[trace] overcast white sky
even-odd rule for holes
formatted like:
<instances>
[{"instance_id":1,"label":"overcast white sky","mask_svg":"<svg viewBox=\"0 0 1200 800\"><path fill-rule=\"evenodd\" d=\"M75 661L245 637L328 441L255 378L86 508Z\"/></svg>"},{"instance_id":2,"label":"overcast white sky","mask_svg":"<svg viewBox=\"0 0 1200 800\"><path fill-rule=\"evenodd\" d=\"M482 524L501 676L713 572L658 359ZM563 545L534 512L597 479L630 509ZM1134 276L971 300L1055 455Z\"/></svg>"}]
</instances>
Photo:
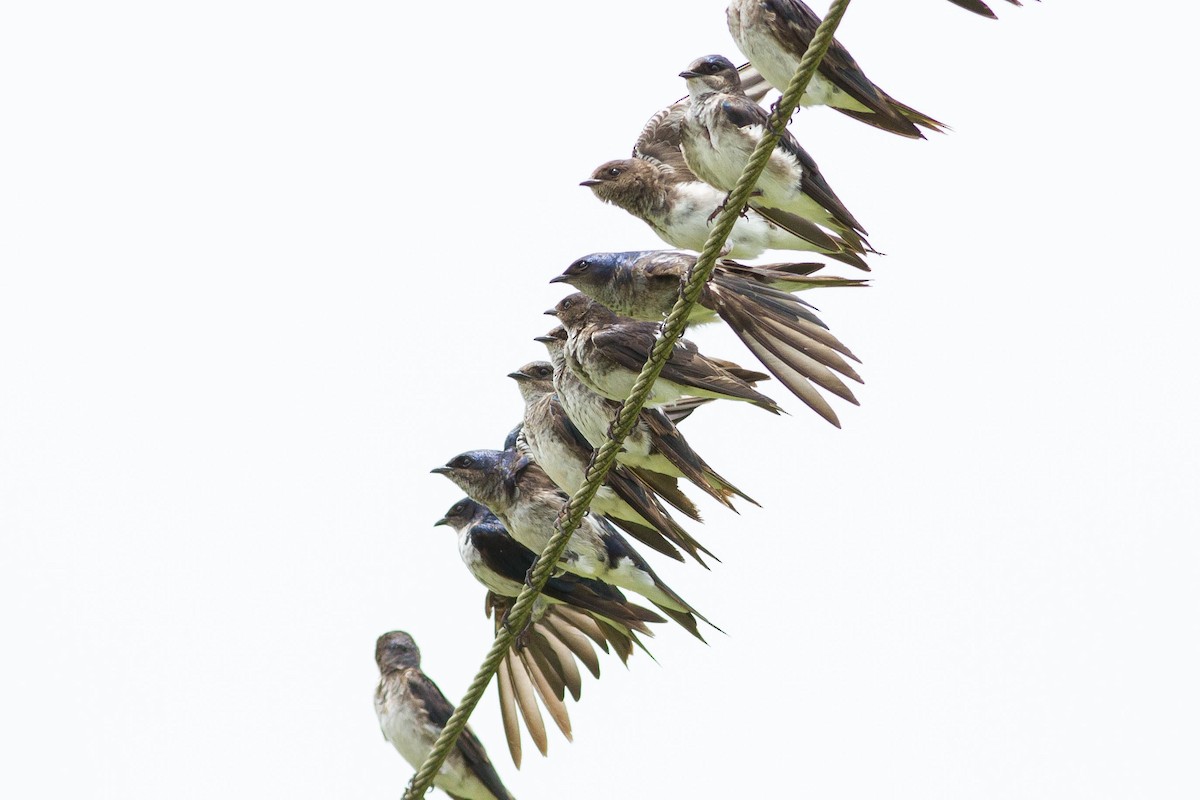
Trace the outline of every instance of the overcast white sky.
<instances>
[{"instance_id":1,"label":"overcast white sky","mask_svg":"<svg viewBox=\"0 0 1200 800\"><path fill-rule=\"evenodd\" d=\"M423 4L211 2L7 3L0 12L0 609L6 657L0 663L0 795L25 798L398 797L412 771L381 737L372 708L375 636L404 628L423 646L427 671L457 702L491 643L481 590L460 565L450 530L431 525L461 494L431 469L464 449L499 446L522 406L507 372L536 357L561 287L546 282L585 252L662 247L648 227L575 185L603 160L624 156L648 115L685 92L677 73L698 54L735 53L720 0ZM1194 44L1184 5L1048 0L983 20L940 0L855 0L839 34L871 77L897 98L952 125L953 134L913 143L821 109L801 112L792 127L879 248L871 288L812 297L835 332L863 359L860 409L839 403L844 430L830 428L780 387L763 386L792 416L731 404L701 410L683 428L700 454L763 503L735 515L694 492L707 520L688 529L724 560L709 571L656 558L661 575L726 631L706 646L668 627L625 669L611 656L571 711L577 737L512 768L490 688L472 722L516 797L1156 798L1197 796L1200 546L1196 328ZM694 332L704 352L755 365L737 339L717 328Z\"/></svg>"}]
</instances>

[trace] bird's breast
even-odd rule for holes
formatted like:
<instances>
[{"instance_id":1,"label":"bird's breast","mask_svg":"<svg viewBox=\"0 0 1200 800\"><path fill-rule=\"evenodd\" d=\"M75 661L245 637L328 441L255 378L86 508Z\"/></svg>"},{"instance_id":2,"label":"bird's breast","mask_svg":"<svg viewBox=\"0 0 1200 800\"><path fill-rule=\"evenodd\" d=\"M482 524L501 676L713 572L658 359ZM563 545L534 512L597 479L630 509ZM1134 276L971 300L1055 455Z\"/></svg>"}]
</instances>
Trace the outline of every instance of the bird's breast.
<instances>
[{"instance_id":1,"label":"bird's breast","mask_svg":"<svg viewBox=\"0 0 1200 800\"><path fill-rule=\"evenodd\" d=\"M430 723L426 715L418 711L419 707L410 696L406 681L393 679L382 684L376 696L376 708L382 731L385 737L408 763L417 769L423 761L440 731Z\"/></svg>"}]
</instances>

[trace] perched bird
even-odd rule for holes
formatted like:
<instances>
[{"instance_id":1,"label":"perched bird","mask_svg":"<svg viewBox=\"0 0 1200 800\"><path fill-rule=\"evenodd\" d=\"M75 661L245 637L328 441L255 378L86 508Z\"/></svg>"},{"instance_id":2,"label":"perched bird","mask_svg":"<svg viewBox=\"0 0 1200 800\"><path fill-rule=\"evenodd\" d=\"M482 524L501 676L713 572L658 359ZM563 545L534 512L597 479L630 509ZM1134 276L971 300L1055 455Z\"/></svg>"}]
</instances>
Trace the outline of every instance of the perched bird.
<instances>
[{"instance_id":1,"label":"perched bird","mask_svg":"<svg viewBox=\"0 0 1200 800\"><path fill-rule=\"evenodd\" d=\"M622 209L645 222L663 241L677 248L701 251L711 230L712 221L723 206L727 193L699 180L690 172L667 166L652 159L634 157L604 162L581 185L590 187L598 198ZM737 219L726 241L725 254L737 258L754 258L769 250L809 251L819 253L864 270L869 270L867 264L848 242L801 217L777 209L753 207Z\"/></svg>"},{"instance_id":2,"label":"perched bird","mask_svg":"<svg viewBox=\"0 0 1200 800\"><path fill-rule=\"evenodd\" d=\"M692 448L675 426L683 417L676 407L669 405L660 408L644 407L639 413L637 422L624 441L616 460L634 470L649 485L658 485L660 475L671 479L683 477L729 508L736 511L729 497L736 495L749 502L758 505L754 500L713 470ZM566 330L560 325L548 334L535 338L546 346L554 370L553 381L556 393L567 415L594 448L602 446L620 410L621 402L600 395L584 384L566 364L565 356ZM685 410L689 415L695 406L690 402ZM687 398L709 402L707 398Z\"/></svg>"},{"instance_id":3,"label":"perched bird","mask_svg":"<svg viewBox=\"0 0 1200 800\"><path fill-rule=\"evenodd\" d=\"M781 93L787 88L821 21L820 17L800 0L732 0L727 8L727 26L739 48L755 67ZM835 37L798 103L802 106L825 105L877 128L911 138L925 138L920 128L942 132L945 125L897 101L870 80L847 50Z\"/></svg>"},{"instance_id":4,"label":"perched bird","mask_svg":"<svg viewBox=\"0 0 1200 800\"><path fill-rule=\"evenodd\" d=\"M953 4L983 16L993 19L997 18L996 14L984 3L979 0L950 0ZM1009 3L1016 6L1020 6L1023 4L1017 0L1008 0Z\"/></svg>"},{"instance_id":5,"label":"perched bird","mask_svg":"<svg viewBox=\"0 0 1200 800\"><path fill-rule=\"evenodd\" d=\"M855 405L857 400L838 374L861 383L862 379L846 359L858 360L813 312L810 305L789 292L821 286L862 286L863 280L805 274L806 264L748 266L724 259L718 263L688 317L691 325L723 320L778 380L831 424L840 427L837 415L813 384ZM658 321L669 313L698 258L694 254L665 250L606 253L595 253L576 260L550 282L566 282L619 315L641 320Z\"/></svg>"},{"instance_id":6,"label":"perched bird","mask_svg":"<svg viewBox=\"0 0 1200 800\"><path fill-rule=\"evenodd\" d=\"M691 102L681 124L681 147L686 164L696 176L719 189L732 192L757 144L768 128L769 115L766 109L746 96L741 88L737 70L727 58L719 55L708 55L695 60L679 75L686 80ZM865 247L866 231L832 190L815 161L800 145L793 135L785 128L756 185L756 194L750 200L751 207L778 208L828 228L856 246Z\"/></svg>"},{"instance_id":7,"label":"perched bird","mask_svg":"<svg viewBox=\"0 0 1200 800\"><path fill-rule=\"evenodd\" d=\"M638 376L651 353L659 332L658 324L619 316L603 305L579 292L563 298L548 314L556 316L568 333L564 353L567 365L588 386L598 393L611 399L624 401L630 394ZM775 401L754 389L753 383L769 377L701 354L694 343L681 337L676 343L647 399L647 405L659 405L687 395L745 401L776 414L783 410Z\"/></svg>"},{"instance_id":8,"label":"perched bird","mask_svg":"<svg viewBox=\"0 0 1200 800\"><path fill-rule=\"evenodd\" d=\"M553 365L545 361L534 361L507 375L516 381L525 404L522 432L518 437L517 447L531 456L563 491L571 495L584 484L594 448L572 422L561 404L553 383ZM678 524L656 499L652 487L627 468L617 464L611 470L592 502L591 509L607 518L639 541L672 558L683 560L675 546L681 547L704 566L700 552L713 555ZM668 489L672 503L692 519L699 520L700 514L690 500L675 486Z\"/></svg>"},{"instance_id":9,"label":"perched bird","mask_svg":"<svg viewBox=\"0 0 1200 800\"><path fill-rule=\"evenodd\" d=\"M539 554L553 535L558 517L569 498L531 458L516 451L474 450L462 453L431 472L446 476L474 500L488 507L517 541ZM598 580L639 594L702 641L696 620L705 618L661 580L641 555L605 520L595 515L586 515L570 538L560 562L562 569L573 574Z\"/></svg>"},{"instance_id":10,"label":"perched bird","mask_svg":"<svg viewBox=\"0 0 1200 800\"><path fill-rule=\"evenodd\" d=\"M518 596L538 555L513 537L497 516L484 505L467 497L456 502L434 526L450 526L458 535L459 556L476 580L498 596L514 598ZM663 618L652 611L629 601L621 591L611 584L569 573L553 575L546 584L539 599L543 604L569 606L603 622L607 632L617 632L620 642L612 642L624 661L632 651L632 645L640 645L635 634L653 635L646 624L665 622ZM607 650L606 639L597 643Z\"/></svg>"},{"instance_id":11,"label":"perched bird","mask_svg":"<svg viewBox=\"0 0 1200 800\"><path fill-rule=\"evenodd\" d=\"M660 320L668 314L690 272L700 260L698 255L677 250L642 250L593 253L574 260L563 273L551 279L549 283L567 283L589 294L618 314L639 319ZM758 290L765 289L787 295L798 307L797 313L807 314L816 325L826 327L810 314L813 306L791 294L814 289L844 287L868 287L868 279L817 274L825 265L813 262L789 262L749 265L727 258L719 258L714 266L709 283L730 284L730 290L748 288ZM688 319L688 325L706 324L718 320L719 314L712 296L702 292ZM603 300L584 286L604 293L610 302Z\"/></svg>"},{"instance_id":12,"label":"perched bird","mask_svg":"<svg viewBox=\"0 0 1200 800\"><path fill-rule=\"evenodd\" d=\"M526 730L541 753L546 756L548 745L538 699L566 738L571 741L571 726L565 703L565 691L578 701L581 695L581 677L577 661L598 679L601 664L594 647L613 652L625 663L635 647L643 647L637 633L653 636L646 623L666 622L664 618L627 600L617 588L567 573L551 577L540 596L535 600L530 623L516 636L498 671L498 691L503 725L514 765L520 767L522 747L519 718L524 718ZM538 556L515 540L487 508L466 497L455 503L435 525L448 525L457 532L459 555L473 576L488 589L484 611L494 619L497 634Z\"/></svg>"},{"instance_id":13,"label":"perched bird","mask_svg":"<svg viewBox=\"0 0 1200 800\"><path fill-rule=\"evenodd\" d=\"M381 674L374 702L383 735L415 770L421 766L453 712L453 707L434 682L420 670L420 651L410 635L402 631L393 631L378 637L376 645L376 661ZM469 727L464 729L432 783L456 800L514 800L503 785L482 744Z\"/></svg>"},{"instance_id":14,"label":"perched bird","mask_svg":"<svg viewBox=\"0 0 1200 800\"><path fill-rule=\"evenodd\" d=\"M681 126L691 101L686 96L652 115L635 141L630 158L611 160L599 166L581 185L589 187L601 201L613 204L647 223L661 239L678 248L702 251L714 218L723 205L726 193L698 178L687 166L681 147ZM860 244L851 243L800 216L765 206L751 209L737 219L726 243L727 256L752 259L770 248L818 252L862 269L869 269L860 254L866 251ZM770 87L756 72L744 65L739 71L742 89L752 102L760 101Z\"/></svg>"}]
</instances>

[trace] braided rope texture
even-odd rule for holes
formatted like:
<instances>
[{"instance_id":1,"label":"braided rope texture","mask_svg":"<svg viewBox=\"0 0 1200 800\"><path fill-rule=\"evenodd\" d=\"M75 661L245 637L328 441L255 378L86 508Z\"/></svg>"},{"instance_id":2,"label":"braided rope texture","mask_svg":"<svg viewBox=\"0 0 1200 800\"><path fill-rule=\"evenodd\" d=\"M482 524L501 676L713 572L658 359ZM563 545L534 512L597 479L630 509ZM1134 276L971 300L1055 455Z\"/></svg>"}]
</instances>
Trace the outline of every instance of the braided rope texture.
<instances>
[{"instance_id":1,"label":"braided rope texture","mask_svg":"<svg viewBox=\"0 0 1200 800\"><path fill-rule=\"evenodd\" d=\"M801 97L831 43L850 0L835 0L818 28L791 81L773 109L768 126L710 232L700 256L664 324L648 359L622 407L606 442L593 455L584 482L560 512L555 531L531 571L529 580L516 600L462 701L458 704L428 756L407 787L402 800L418 800L426 794L517 633L528 623L534 603L552 574L572 534L576 530L608 474L678 339L683 335L689 315L711 273L725 243Z\"/></svg>"}]
</instances>

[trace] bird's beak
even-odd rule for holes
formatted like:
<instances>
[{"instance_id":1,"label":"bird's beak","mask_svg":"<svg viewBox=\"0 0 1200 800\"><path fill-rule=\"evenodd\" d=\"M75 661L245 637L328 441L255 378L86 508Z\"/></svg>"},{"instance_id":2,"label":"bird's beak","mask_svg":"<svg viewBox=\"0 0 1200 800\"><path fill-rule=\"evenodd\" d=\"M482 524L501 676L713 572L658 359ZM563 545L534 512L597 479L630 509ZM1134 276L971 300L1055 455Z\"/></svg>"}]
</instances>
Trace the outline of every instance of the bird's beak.
<instances>
[{"instance_id":1,"label":"bird's beak","mask_svg":"<svg viewBox=\"0 0 1200 800\"><path fill-rule=\"evenodd\" d=\"M507 377L511 378L518 381L521 381L529 377L522 372L516 371L507 374Z\"/></svg>"},{"instance_id":2,"label":"bird's beak","mask_svg":"<svg viewBox=\"0 0 1200 800\"><path fill-rule=\"evenodd\" d=\"M432 469L430 472L436 474L446 474L452 471L450 467L446 466L440 466Z\"/></svg>"},{"instance_id":3,"label":"bird's beak","mask_svg":"<svg viewBox=\"0 0 1200 800\"><path fill-rule=\"evenodd\" d=\"M555 309L551 309L543 312L545 315L556 316L557 316L557 312Z\"/></svg>"},{"instance_id":4,"label":"bird's beak","mask_svg":"<svg viewBox=\"0 0 1200 800\"><path fill-rule=\"evenodd\" d=\"M568 280L568 276L564 274L559 274L561 275L556 276L548 282L553 283L565 282Z\"/></svg>"},{"instance_id":5,"label":"bird's beak","mask_svg":"<svg viewBox=\"0 0 1200 800\"><path fill-rule=\"evenodd\" d=\"M534 337L534 341L539 342L544 344L556 341L555 337L547 335L542 336Z\"/></svg>"},{"instance_id":6,"label":"bird's beak","mask_svg":"<svg viewBox=\"0 0 1200 800\"><path fill-rule=\"evenodd\" d=\"M448 520L444 517L438 520L434 523L434 527L435 527L447 524Z\"/></svg>"},{"instance_id":7,"label":"bird's beak","mask_svg":"<svg viewBox=\"0 0 1200 800\"><path fill-rule=\"evenodd\" d=\"M601 184L603 181L596 179L592 178L580 182L580 186L590 187Z\"/></svg>"},{"instance_id":8,"label":"bird's beak","mask_svg":"<svg viewBox=\"0 0 1200 800\"><path fill-rule=\"evenodd\" d=\"M687 79L700 76L698 75L700 74L689 70L685 70L679 73L679 77Z\"/></svg>"}]
</instances>

